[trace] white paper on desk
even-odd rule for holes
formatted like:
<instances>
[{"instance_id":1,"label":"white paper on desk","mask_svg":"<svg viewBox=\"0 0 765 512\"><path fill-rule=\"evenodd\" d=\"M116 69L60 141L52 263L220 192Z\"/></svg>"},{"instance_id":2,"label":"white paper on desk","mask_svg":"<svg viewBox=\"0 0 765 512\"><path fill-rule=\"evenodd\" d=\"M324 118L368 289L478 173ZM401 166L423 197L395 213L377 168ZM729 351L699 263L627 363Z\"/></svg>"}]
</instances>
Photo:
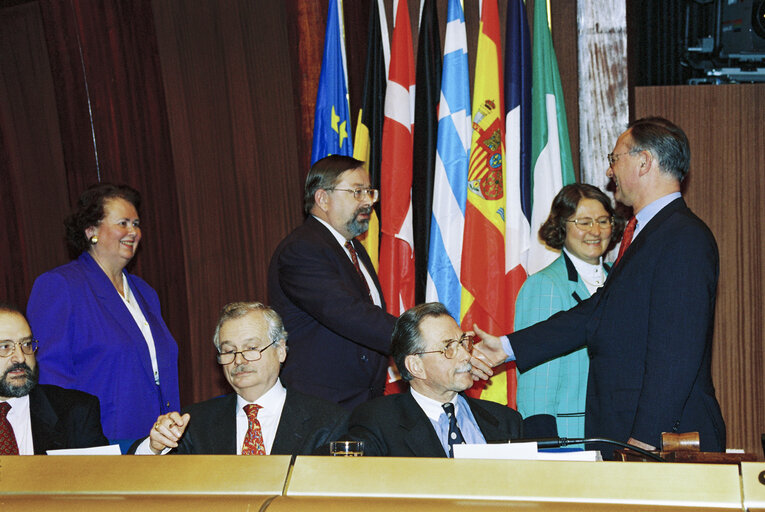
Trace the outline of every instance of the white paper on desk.
<instances>
[{"instance_id":1,"label":"white paper on desk","mask_svg":"<svg viewBox=\"0 0 765 512\"><path fill-rule=\"evenodd\" d=\"M485 444L461 444L453 446L454 458L469 459L503 459L526 460L534 460L538 459L537 442L530 442L528 443Z\"/></svg>"},{"instance_id":2,"label":"white paper on desk","mask_svg":"<svg viewBox=\"0 0 765 512\"><path fill-rule=\"evenodd\" d=\"M571 450L573 451L557 452L554 451L548 452L543 451L538 453L538 459L541 460L569 461L603 461L601 451L593 450Z\"/></svg>"},{"instance_id":3,"label":"white paper on desk","mask_svg":"<svg viewBox=\"0 0 765 512\"><path fill-rule=\"evenodd\" d=\"M69 449L48 450L46 455L121 455L120 447L117 443L113 445L109 445L85 448Z\"/></svg>"}]
</instances>

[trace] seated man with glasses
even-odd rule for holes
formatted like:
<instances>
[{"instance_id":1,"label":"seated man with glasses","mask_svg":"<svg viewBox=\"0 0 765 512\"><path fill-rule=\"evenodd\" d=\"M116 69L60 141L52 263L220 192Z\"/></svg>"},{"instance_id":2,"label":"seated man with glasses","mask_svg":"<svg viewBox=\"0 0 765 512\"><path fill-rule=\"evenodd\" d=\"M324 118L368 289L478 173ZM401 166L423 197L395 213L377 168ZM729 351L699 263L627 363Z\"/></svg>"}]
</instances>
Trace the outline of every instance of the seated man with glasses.
<instances>
[{"instance_id":1,"label":"seated man with glasses","mask_svg":"<svg viewBox=\"0 0 765 512\"><path fill-rule=\"evenodd\" d=\"M339 438L346 428L347 413L337 405L284 387L279 380L280 367L287 357L287 333L278 314L270 308L258 302L235 302L223 307L213 338L217 353L217 360L227 381L236 392L186 407L182 413L174 412L159 416L148 437L135 443L129 452L143 455L172 453L187 454L241 454L245 455L290 454L307 455Z\"/></svg>"},{"instance_id":2,"label":"seated man with glasses","mask_svg":"<svg viewBox=\"0 0 765 512\"><path fill-rule=\"evenodd\" d=\"M23 314L13 306L0 303L0 455L42 455L49 450L79 448L108 445L100 424L100 408L98 398L81 391L66 389L53 385L37 385L39 370L35 355L39 343L33 337L29 324Z\"/></svg>"},{"instance_id":3,"label":"seated man with glasses","mask_svg":"<svg viewBox=\"0 0 765 512\"><path fill-rule=\"evenodd\" d=\"M505 441L521 437L521 416L514 410L497 403L471 398L461 393L473 385L470 360L473 347L473 334L463 332L441 303L428 303L416 306L405 312L396 323L392 338L392 354L403 379L410 382L410 390L400 394L385 396L360 405L350 414L348 438L364 441L364 455L384 456L453 457L453 444L469 443L474 444Z\"/></svg>"}]
</instances>

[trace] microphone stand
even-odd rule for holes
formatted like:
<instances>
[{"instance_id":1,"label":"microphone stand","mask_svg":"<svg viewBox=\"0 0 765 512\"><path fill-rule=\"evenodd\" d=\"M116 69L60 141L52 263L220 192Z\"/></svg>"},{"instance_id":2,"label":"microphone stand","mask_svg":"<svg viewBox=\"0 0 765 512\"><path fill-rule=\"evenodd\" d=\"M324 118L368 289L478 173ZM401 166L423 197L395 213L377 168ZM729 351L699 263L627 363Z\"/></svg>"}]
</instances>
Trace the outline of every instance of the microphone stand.
<instances>
[{"instance_id":1,"label":"microphone stand","mask_svg":"<svg viewBox=\"0 0 765 512\"><path fill-rule=\"evenodd\" d=\"M626 443L605 438L539 438L537 439L517 439L509 440L510 443L529 442L536 442L539 448L551 448L564 447L575 444L592 443L599 442L614 445L632 450L658 462L667 462L660 456L631 444Z\"/></svg>"}]
</instances>

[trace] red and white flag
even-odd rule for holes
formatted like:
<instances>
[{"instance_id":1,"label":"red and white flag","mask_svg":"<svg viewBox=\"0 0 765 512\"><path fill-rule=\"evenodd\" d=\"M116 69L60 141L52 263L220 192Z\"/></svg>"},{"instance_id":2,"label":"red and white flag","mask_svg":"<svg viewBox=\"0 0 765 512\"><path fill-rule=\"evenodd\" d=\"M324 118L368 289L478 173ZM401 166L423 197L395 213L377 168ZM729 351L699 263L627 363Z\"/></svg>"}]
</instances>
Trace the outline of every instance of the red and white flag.
<instances>
[{"instance_id":1,"label":"red and white flag","mask_svg":"<svg viewBox=\"0 0 765 512\"><path fill-rule=\"evenodd\" d=\"M397 0L394 4L395 19L391 47L391 55L385 101L385 114L382 139L381 184L381 235L379 276L388 312L397 316L414 305L414 261L411 194L413 141L412 134L414 114L415 72L410 17L406 0Z\"/></svg>"}]
</instances>

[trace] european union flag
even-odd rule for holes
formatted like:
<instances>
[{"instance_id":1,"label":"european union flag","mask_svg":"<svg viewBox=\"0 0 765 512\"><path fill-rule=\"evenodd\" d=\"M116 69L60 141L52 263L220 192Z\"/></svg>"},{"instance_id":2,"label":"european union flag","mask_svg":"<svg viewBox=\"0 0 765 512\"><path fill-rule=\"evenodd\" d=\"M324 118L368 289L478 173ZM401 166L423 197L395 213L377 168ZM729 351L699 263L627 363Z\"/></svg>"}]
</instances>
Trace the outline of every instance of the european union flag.
<instances>
[{"instance_id":1,"label":"european union flag","mask_svg":"<svg viewBox=\"0 0 765 512\"><path fill-rule=\"evenodd\" d=\"M320 159L330 155L353 155L351 122L348 96L347 71L342 24L342 0L330 0L328 12L323 59L316 101L311 165Z\"/></svg>"}]
</instances>

